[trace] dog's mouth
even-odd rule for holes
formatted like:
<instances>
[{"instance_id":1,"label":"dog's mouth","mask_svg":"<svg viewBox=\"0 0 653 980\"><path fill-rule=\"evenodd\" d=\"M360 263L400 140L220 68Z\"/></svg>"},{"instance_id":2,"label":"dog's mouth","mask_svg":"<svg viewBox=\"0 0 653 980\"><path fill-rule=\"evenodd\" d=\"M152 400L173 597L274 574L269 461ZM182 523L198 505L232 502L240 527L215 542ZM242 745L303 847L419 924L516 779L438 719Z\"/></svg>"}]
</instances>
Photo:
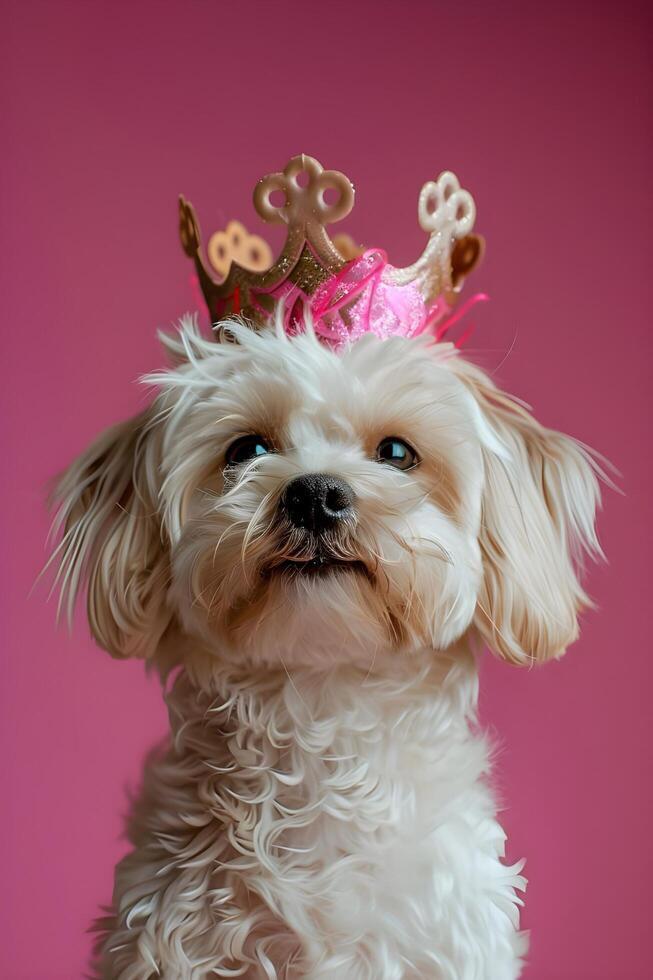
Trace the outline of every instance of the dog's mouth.
<instances>
[{"instance_id":1,"label":"dog's mouth","mask_svg":"<svg viewBox=\"0 0 653 980\"><path fill-rule=\"evenodd\" d=\"M291 560L287 559L275 564L267 569L267 574L280 574L289 576L318 577L336 574L353 573L370 575L366 566L361 560L346 560L328 556L317 556L310 559Z\"/></svg>"}]
</instances>

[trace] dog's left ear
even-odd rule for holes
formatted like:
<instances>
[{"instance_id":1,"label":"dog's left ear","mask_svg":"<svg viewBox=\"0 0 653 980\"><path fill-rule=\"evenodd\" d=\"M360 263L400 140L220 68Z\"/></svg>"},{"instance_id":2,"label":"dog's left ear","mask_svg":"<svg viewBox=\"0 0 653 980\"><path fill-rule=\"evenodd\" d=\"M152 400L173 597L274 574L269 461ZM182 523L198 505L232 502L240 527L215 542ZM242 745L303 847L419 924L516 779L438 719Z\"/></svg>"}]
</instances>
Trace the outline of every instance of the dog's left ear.
<instances>
[{"instance_id":1,"label":"dog's left ear","mask_svg":"<svg viewBox=\"0 0 653 980\"><path fill-rule=\"evenodd\" d=\"M57 523L64 535L53 556L59 562L58 582L70 616L77 595L86 584L88 620L93 634L99 645L116 657L152 656L171 619L166 606L166 591L169 579L168 554L165 536L158 517L157 502L159 471L159 434L152 421L153 411L149 410L136 417L112 427L97 439L62 475L53 494L53 502L59 506Z\"/></svg>"},{"instance_id":2,"label":"dog's left ear","mask_svg":"<svg viewBox=\"0 0 653 980\"><path fill-rule=\"evenodd\" d=\"M600 499L597 475L601 472L588 451L573 439L541 426L524 406L498 390L482 372L467 363L459 363L459 370L479 409L485 473L479 541L483 560L483 580L478 599L476 626L493 651L515 664L530 664L561 656L578 635L578 612L591 604L578 579L584 553L594 558L603 555L594 530L595 511Z\"/></svg>"}]
</instances>

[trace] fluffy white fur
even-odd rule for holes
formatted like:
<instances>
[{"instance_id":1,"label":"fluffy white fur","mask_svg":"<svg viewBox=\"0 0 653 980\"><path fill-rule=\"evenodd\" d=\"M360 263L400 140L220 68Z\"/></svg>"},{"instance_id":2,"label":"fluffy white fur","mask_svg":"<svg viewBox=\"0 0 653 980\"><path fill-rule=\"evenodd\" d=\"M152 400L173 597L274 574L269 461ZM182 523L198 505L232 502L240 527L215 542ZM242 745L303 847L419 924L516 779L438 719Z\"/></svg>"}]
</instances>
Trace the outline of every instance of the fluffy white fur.
<instances>
[{"instance_id":1,"label":"fluffy white fur","mask_svg":"<svg viewBox=\"0 0 653 980\"><path fill-rule=\"evenodd\" d=\"M112 912L103 925L97 971L111 980L202 980L210 976L363 980L514 980L527 946L518 924L522 867L502 864L504 838L488 784L488 749L475 724L477 677L469 643L479 634L501 657L526 665L560 655L577 634L577 613L587 601L575 572L581 552L599 553L593 525L597 495L596 467L583 446L542 426L448 345L369 336L336 356L310 332L292 339L273 327L257 333L235 322L222 343L203 340L188 319L176 339L164 338L175 366L147 379L161 390L145 413L108 431L68 469L57 488L63 537L57 552L62 593L69 606L87 582L89 622L99 643L116 656L145 656L165 674L178 667L169 695L171 743L150 761L130 830L134 848L117 870ZM298 474L335 473L355 491L355 515L341 532L326 535L319 546L341 561L357 562L317 575L281 573L282 562L311 559L316 539L288 525L279 506L285 486ZM404 472L374 460L375 448L385 436L401 436L417 450L420 465ZM262 434L276 451L239 466L224 467L227 446L249 432Z\"/></svg>"}]
</instances>

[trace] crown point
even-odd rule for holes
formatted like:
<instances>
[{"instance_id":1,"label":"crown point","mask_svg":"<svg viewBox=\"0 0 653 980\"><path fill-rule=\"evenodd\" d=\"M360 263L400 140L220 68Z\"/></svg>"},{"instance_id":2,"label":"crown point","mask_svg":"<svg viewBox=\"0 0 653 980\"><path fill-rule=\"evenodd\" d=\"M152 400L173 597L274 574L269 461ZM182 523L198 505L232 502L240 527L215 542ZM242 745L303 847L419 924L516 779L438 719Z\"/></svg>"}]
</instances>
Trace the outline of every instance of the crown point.
<instances>
[{"instance_id":1,"label":"crown point","mask_svg":"<svg viewBox=\"0 0 653 980\"><path fill-rule=\"evenodd\" d=\"M200 234L198 222L192 205L187 201L183 195L179 195L179 232L181 244L184 251L187 256L192 257L197 253L200 245Z\"/></svg>"}]
</instances>

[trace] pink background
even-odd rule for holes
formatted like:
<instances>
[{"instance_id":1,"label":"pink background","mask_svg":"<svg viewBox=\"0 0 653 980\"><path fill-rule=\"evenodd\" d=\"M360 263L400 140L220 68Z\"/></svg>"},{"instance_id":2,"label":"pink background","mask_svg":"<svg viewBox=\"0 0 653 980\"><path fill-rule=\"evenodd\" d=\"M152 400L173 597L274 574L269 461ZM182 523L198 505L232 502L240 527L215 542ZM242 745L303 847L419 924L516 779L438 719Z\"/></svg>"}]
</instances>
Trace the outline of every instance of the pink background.
<instances>
[{"instance_id":1,"label":"pink background","mask_svg":"<svg viewBox=\"0 0 653 980\"><path fill-rule=\"evenodd\" d=\"M651 93L650 30L645 6L630 2L581 4L370 2L313 4L5 2L0 70L5 94L2 161L3 453L2 686L1 901L0 977L35 980L82 976L90 944L84 930L111 890L113 865L125 847L120 838L126 786L136 784L144 751L167 724L159 693L138 662L116 663L92 645L81 617L72 637L56 626L43 587L27 595L44 558L44 483L105 426L137 410L145 396L133 380L162 361L154 333L191 307L190 268L177 243L175 197L181 190L195 202L206 233L237 216L256 228L249 197L256 178L304 150L353 178L359 199L347 227L365 243L385 246L397 263L412 260L421 245L415 202L422 182L446 167L454 169L477 198L479 230L488 237L487 257L473 285L492 294L469 347L507 388L530 401L541 418L597 447L621 469L625 498L609 492L599 529L611 565L592 571L589 586L601 609L585 617L582 639L562 662L529 673L486 659L481 714L500 742L499 773L511 858L527 855L530 883L525 924L533 930L528 980L638 980L650 976L650 682L648 528L651 473L647 418L650 321L651 138L647 128Z\"/></svg>"}]
</instances>

